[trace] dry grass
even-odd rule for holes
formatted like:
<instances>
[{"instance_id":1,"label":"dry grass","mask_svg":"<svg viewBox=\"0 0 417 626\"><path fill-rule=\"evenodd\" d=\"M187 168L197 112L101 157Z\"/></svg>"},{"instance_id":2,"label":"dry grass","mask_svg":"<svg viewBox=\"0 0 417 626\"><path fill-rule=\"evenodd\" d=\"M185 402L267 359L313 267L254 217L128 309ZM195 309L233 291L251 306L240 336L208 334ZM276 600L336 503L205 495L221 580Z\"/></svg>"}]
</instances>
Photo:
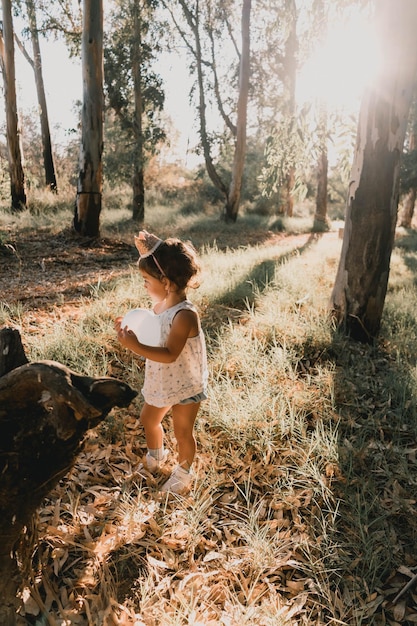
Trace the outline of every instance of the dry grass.
<instances>
[{"instance_id":1,"label":"dry grass","mask_svg":"<svg viewBox=\"0 0 417 626\"><path fill-rule=\"evenodd\" d=\"M208 242L206 223L200 232L194 221L188 236L200 247L205 269L205 282L192 297L200 307L208 345L211 389L198 421L197 480L187 497L161 497L156 490L165 477L140 476L135 470L146 447L139 419L140 395L128 410L115 409L102 426L91 432L75 467L44 503L37 521L38 540L30 561L31 574L23 595L22 624L76 625L215 626L346 625L416 623L417 601L412 588L393 601L417 572L416 545L417 457L416 362L416 301L410 269L416 262L417 241L410 236L397 242L381 340L373 347L354 344L332 332L326 317L327 302L334 279L341 242L336 235L279 237L263 225L252 231L253 243L245 243L245 217L225 234L226 245L222 245L220 224L211 219L219 232ZM125 274L109 285L95 284L76 316L68 315L49 327L32 331L26 340L30 358L53 358L92 375L114 374L140 389L144 365L118 346L112 330L112 318L146 298L137 275L127 267ZM15 306L24 336L29 322L28 311L6 301L2 319L11 319ZM169 417L166 441L175 463L175 442ZM182 221L179 236L187 234Z\"/></svg>"}]
</instances>

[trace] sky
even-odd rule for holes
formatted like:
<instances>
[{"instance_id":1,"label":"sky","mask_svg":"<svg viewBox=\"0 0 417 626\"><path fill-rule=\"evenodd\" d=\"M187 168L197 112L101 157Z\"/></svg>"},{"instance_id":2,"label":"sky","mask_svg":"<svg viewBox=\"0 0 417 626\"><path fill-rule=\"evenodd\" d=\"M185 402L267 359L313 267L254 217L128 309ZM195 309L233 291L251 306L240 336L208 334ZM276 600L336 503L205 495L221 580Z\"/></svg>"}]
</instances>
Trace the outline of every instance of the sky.
<instances>
[{"instance_id":1,"label":"sky","mask_svg":"<svg viewBox=\"0 0 417 626\"><path fill-rule=\"evenodd\" d=\"M69 129L76 127L76 115L73 109L74 103L82 98L82 83L80 61L70 59L63 43L59 42L52 42L46 43L40 40L43 69L43 76L46 94L49 120L51 131L55 136L58 143L65 142L68 136ZM33 70L18 48L15 50L16 92L18 113L23 114L33 113L37 116L37 97ZM5 123L4 99L2 99L0 110L0 124ZM32 56L30 47L27 52Z\"/></svg>"},{"instance_id":2,"label":"sky","mask_svg":"<svg viewBox=\"0 0 417 626\"><path fill-rule=\"evenodd\" d=\"M374 52L375 48L371 31L360 15L354 15L349 22L333 27L322 47L316 50L312 57L301 70L298 77L298 102L314 100L319 91L331 107L347 108L358 111L362 90L374 70L377 62ZM64 43L57 41L47 41L41 37L40 41L49 119L53 142L57 145L66 143L69 130L77 126L77 118L74 108L75 101L82 99L82 86L81 63L79 59L70 59ZM195 145L197 138L195 115L188 102L191 80L187 74L186 65L177 57L169 56L157 66L165 80L166 96L165 110L172 119L179 132L178 153L184 156ZM15 61L16 67L18 110L36 112L37 102L33 70L16 47ZM0 123L4 122L4 105L0 110ZM19 32L19 26L15 24L16 31ZM188 160L193 161L189 153Z\"/></svg>"},{"instance_id":3,"label":"sky","mask_svg":"<svg viewBox=\"0 0 417 626\"><path fill-rule=\"evenodd\" d=\"M65 144L73 135L69 132L77 126L77 115L75 103L82 99L81 59L70 59L64 43L59 41L48 42L41 38L40 43L49 122L53 141L55 145ZM179 130L178 145L173 156L187 160L192 167L196 158L186 151L191 151L197 140L196 128L193 122L195 115L188 102L188 96L191 85L190 77L186 74L186 68L175 55L171 55L158 63L158 69L164 77L166 93L165 109ZM37 105L36 89L33 70L18 48L16 48L15 56L17 99L18 110L25 113L32 112L36 115ZM0 109L0 125L5 121L4 104Z\"/></svg>"},{"instance_id":4,"label":"sky","mask_svg":"<svg viewBox=\"0 0 417 626\"><path fill-rule=\"evenodd\" d=\"M374 32L371 25L365 21L360 12L352 15L348 21L334 24L322 46L317 48L309 60L305 63L298 76L298 96L299 102L308 101L318 94L324 98L328 106L338 108L345 106L352 109L357 107L366 84L371 80L377 69L378 65L377 47Z\"/></svg>"}]
</instances>

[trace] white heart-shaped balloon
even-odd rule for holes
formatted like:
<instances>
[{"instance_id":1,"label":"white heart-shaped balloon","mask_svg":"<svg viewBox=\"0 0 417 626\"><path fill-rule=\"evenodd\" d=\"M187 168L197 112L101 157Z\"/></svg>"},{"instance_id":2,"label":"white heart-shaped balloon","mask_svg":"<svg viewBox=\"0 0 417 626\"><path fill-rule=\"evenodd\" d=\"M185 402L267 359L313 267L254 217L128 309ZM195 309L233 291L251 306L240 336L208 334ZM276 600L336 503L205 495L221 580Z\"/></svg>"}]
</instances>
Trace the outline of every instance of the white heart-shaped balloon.
<instances>
[{"instance_id":1,"label":"white heart-shaped balloon","mask_svg":"<svg viewBox=\"0 0 417 626\"><path fill-rule=\"evenodd\" d=\"M126 313L122 320L121 325L122 329L126 327L133 331L139 341L144 344L150 346L158 346L160 341L160 327L159 318L152 311L147 309L137 308Z\"/></svg>"}]
</instances>

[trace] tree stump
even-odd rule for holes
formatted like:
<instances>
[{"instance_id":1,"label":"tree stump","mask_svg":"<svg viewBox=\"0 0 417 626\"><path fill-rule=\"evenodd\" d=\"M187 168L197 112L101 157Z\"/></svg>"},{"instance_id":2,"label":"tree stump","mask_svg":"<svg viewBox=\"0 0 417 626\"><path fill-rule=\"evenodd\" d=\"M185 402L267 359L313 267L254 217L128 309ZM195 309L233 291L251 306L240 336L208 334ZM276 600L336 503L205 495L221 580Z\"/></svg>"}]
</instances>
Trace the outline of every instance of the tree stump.
<instances>
[{"instance_id":1,"label":"tree stump","mask_svg":"<svg viewBox=\"0 0 417 626\"><path fill-rule=\"evenodd\" d=\"M17 330L3 327L0 331L0 624L14 625L19 602L16 597L21 584L21 577L16 553L25 528L30 527L35 512L49 492L70 470L83 446L85 433L102 421L115 406L124 407L129 405L137 393L126 384L111 377L94 378L77 374L62 364L52 361L28 362Z\"/></svg>"}]
</instances>

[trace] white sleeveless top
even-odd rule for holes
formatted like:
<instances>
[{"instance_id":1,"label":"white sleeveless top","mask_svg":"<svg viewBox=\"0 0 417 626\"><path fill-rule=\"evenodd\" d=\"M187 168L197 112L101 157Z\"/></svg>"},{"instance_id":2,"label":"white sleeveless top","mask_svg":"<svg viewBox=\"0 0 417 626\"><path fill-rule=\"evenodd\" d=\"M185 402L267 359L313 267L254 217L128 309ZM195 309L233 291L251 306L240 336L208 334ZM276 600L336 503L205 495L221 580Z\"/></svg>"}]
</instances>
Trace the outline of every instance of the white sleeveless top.
<instances>
[{"instance_id":1,"label":"white sleeveless top","mask_svg":"<svg viewBox=\"0 0 417 626\"><path fill-rule=\"evenodd\" d=\"M199 323L199 334L194 337L188 338L181 353L173 363L162 363L146 359L145 366L145 378L142 393L146 402L152 406L161 407L171 406L177 404L181 401L206 391L208 375L206 347L203 332ZM160 345L164 346L168 337L174 317L181 310L185 309L198 313L196 308L190 301L185 300L170 308L158 315L161 327L161 336Z\"/></svg>"}]
</instances>

